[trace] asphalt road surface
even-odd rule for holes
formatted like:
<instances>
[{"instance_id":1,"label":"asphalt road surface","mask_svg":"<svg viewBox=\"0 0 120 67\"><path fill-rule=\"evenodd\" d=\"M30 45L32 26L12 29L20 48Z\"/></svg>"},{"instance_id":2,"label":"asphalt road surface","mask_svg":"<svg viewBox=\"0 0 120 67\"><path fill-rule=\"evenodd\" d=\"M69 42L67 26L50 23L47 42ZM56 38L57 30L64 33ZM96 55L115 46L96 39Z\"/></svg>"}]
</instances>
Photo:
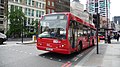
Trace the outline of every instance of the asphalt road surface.
<instances>
[{"instance_id":1,"label":"asphalt road surface","mask_svg":"<svg viewBox=\"0 0 120 67\"><path fill-rule=\"evenodd\" d=\"M28 44L24 45L20 44L15 44L18 42L16 41L8 41L4 43L5 44L0 45L0 67L73 67L87 54L95 47L88 48L90 49L85 50L82 52L78 54L79 53L74 53L70 55L66 55L55 53L49 52L47 51L37 50L35 44Z\"/></svg>"}]
</instances>

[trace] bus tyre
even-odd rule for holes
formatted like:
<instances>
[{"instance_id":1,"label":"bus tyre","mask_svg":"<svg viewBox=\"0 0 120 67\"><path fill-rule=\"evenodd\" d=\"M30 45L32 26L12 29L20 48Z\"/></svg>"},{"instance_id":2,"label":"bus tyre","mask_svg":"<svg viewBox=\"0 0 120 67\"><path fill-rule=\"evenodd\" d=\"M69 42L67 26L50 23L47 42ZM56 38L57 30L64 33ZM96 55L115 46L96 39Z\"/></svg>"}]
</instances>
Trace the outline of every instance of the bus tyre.
<instances>
[{"instance_id":1,"label":"bus tyre","mask_svg":"<svg viewBox=\"0 0 120 67\"><path fill-rule=\"evenodd\" d=\"M78 46L78 51L79 53L82 49L82 42L80 42Z\"/></svg>"}]
</instances>

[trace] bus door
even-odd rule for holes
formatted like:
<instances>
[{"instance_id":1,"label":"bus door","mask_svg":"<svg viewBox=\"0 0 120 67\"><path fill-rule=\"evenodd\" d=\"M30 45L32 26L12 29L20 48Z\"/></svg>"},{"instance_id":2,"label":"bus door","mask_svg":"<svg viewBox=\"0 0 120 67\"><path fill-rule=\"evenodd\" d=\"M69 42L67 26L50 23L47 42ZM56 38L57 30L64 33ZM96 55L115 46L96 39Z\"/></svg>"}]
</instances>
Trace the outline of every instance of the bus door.
<instances>
[{"instance_id":1,"label":"bus door","mask_svg":"<svg viewBox=\"0 0 120 67\"><path fill-rule=\"evenodd\" d=\"M83 38L84 43L83 41L83 47L86 48L90 45L89 44L88 31L87 30L83 30L83 36L84 40Z\"/></svg>"},{"instance_id":2,"label":"bus door","mask_svg":"<svg viewBox=\"0 0 120 67\"><path fill-rule=\"evenodd\" d=\"M91 40L91 31L92 30L88 29L88 36L87 34L88 38L88 46L90 46L91 42L90 44Z\"/></svg>"},{"instance_id":3,"label":"bus door","mask_svg":"<svg viewBox=\"0 0 120 67\"><path fill-rule=\"evenodd\" d=\"M74 24L75 26L74 21L71 21L69 28L69 34L68 32L69 37L68 35L70 43L73 49L74 48L75 48L76 43L75 45L76 42L75 39L76 39L75 36L75 30L74 26L75 28Z\"/></svg>"}]
</instances>

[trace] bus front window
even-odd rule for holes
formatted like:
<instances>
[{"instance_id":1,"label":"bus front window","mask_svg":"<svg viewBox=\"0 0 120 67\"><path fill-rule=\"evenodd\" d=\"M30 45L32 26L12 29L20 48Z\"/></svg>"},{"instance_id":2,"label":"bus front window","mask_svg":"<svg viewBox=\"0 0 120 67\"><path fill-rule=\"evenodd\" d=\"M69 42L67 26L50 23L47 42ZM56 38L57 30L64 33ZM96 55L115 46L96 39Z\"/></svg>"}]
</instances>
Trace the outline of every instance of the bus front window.
<instances>
[{"instance_id":1,"label":"bus front window","mask_svg":"<svg viewBox=\"0 0 120 67\"><path fill-rule=\"evenodd\" d=\"M67 19L65 18L61 18L66 15L52 15L48 16L44 16L44 17L40 22L40 24L41 28L40 26L42 33L39 33L38 37L43 38L56 38L65 39L66 37L66 29ZM48 17L49 17L49 18L48 19ZM51 18L53 19L50 19Z\"/></svg>"}]
</instances>

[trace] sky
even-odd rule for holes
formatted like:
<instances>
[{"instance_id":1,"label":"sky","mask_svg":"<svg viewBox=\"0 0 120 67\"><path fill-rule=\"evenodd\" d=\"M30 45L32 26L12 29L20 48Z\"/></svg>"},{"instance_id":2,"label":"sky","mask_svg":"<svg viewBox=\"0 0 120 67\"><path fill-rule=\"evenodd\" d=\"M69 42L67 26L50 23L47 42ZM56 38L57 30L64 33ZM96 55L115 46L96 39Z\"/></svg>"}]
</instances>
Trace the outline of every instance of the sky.
<instances>
[{"instance_id":1,"label":"sky","mask_svg":"<svg viewBox=\"0 0 120 67\"><path fill-rule=\"evenodd\" d=\"M110 14L111 12L110 17L111 21L112 19L112 17L116 16L120 16L120 0L110 0L111 1L110 10ZM79 0L81 3L85 5L86 4L86 0ZM71 0L71 1L72 1L73 0Z\"/></svg>"}]
</instances>

